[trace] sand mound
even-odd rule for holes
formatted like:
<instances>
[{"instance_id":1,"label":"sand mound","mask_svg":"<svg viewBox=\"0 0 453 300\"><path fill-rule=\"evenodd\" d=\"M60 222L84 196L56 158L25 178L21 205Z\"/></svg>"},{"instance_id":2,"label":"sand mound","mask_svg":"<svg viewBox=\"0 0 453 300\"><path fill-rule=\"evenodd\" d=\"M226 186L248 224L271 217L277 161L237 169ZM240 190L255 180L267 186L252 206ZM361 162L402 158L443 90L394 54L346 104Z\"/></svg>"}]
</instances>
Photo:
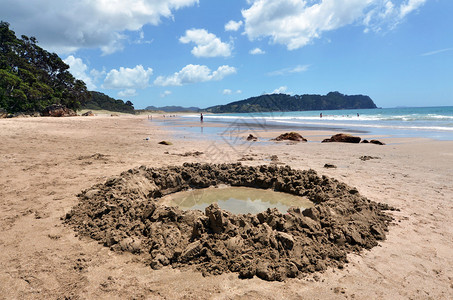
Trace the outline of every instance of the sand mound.
<instances>
[{"instance_id":1,"label":"sand mound","mask_svg":"<svg viewBox=\"0 0 453 300\"><path fill-rule=\"evenodd\" d=\"M376 246L378 241L384 239L391 217L382 211L390 208L371 201L360 195L357 190L333 179L318 176L314 170L303 171L295 170L288 167L266 166L251 167L238 164L186 164L182 166L159 168L140 167L123 172L119 177L110 179L78 194L80 201L65 217L65 221L83 236L89 236L116 251L127 251L141 255L152 268L157 269L169 265L180 268L192 265L205 274L220 274L224 272L238 272L241 278L257 277L267 280L283 280L289 277L299 277L305 273L324 270L328 267L342 267L347 260L347 253L356 252ZM205 212L196 210L184 212L177 208L159 204L159 197L182 190L203 188L223 184L270 189L307 197L317 205L303 211L292 207L287 214L281 214L275 209L252 215L236 215L220 209L216 204L207 207Z\"/></svg>"}]
</instances>

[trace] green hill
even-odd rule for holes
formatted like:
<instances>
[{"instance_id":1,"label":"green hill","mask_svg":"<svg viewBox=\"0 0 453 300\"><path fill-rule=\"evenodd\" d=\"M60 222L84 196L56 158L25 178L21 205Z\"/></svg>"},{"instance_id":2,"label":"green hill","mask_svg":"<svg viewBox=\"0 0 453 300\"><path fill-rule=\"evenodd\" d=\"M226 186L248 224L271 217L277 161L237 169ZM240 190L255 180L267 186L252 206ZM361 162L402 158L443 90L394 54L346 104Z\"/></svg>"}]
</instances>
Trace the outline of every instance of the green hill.
<instances>
[{"instance_id":1,"label":"green hill","mask_svg":"<svg viewBox=\"0 0 453 300\"><path fill-rule=\"evenodd\" d=\"M123 100L117 99L112 98L100 92L90 91L90 97L87 102L83 105L82 109L101 110L105 110L117 112L129 113L134 114L135 110L132 102L128 101L124 102Z\"/></svg>"},{"instance_id":2,"label":"green hill","mask_svg":"<svg viewBox=\"0 0 453 300\"><path fill-rule=\"evenodd\" d=\"M302 95L272 94L268 94L237 101L224 105L219 105L206 108L204 111L215 113L241 113L260 112L283 111L296 111L319 110L363 109L377 108L374 102L369 96L361 95L345 95L338 92L331 92L326 95L312 95L308 94Z\"/></svg>"},{"instance_id":3,"label":"green hill","mask_svg":"<svg viewBox=\"0 0 453 300\"><path fill-rule=\"evenodd\" d=\"M191 107L173 106L165 106L161 107L149 106L144 109L146 110L158 111L171 112L197 112L201 109L200 108L196 107Z\"/></svg>"}]
</instances>

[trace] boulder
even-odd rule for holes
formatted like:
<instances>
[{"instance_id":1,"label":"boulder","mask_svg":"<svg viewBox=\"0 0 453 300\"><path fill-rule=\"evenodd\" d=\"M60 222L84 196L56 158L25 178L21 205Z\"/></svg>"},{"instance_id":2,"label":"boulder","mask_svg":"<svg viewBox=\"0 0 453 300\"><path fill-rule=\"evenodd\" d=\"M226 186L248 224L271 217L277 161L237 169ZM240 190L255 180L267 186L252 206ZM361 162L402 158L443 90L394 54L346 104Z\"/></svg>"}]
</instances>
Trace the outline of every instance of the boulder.
<instances>
[{"instance_id":1,"label":"boulder","mask_svg":"<svg viewBox=\"0 0 453 300\"><path fill-rule=\"evenodd\" d=\"M327 139L325 139L322 141L323 143L328 142L335 142L354 143L360 143L361 139L362 138L358 137L347 134L340 133L340 134L333 135L331 138Z\"/></svg>"},{"instance_id":2,"label":"boulder","mask_svg":"<svg viewBox=\"0 0 453 300\"><path fill-rule=\"evenodd\" d=\"M162 141L157 144L168 145L173 145L171 142L167 141Z\"/></svg>"},{"instance_id":3,"label":"boulder","mask_svg":"<svg viewBox=\"0 0 453 300\"><path fill-rule=\"evenodd\" d=\"M248 141L257 141L258 138L252 134L248 134L250 135L245 139Z\"/></svg>"},{"instance_id":4,"label":"boulder","mask_svg":"<svg viewBox=\"0 0 453 300\"><path fill-rule=\"evenodd\" d=\"M73 116L77 116L77 114L71 109L66 108L64 105L57 104L53 104L45 108L41 113L42 116L61 117Z\"/></svg>"},{"instance_id":5,"label":"boulder","mask_svg":"<svg viewBox=\"0 0 453 300\"><path fill-rule=\"evenodd\" d=\"M84 113L83 112L82 116L95 116L93 112L92 111L88 111Z\"/></svg>"},{"instance_id":6,"label":"boulder","mask_svg":"<svg viewBox=\"0 0 453 300\"><path fill-rule=\"evenodd\" d=\"M380 145L384 145L386 144L378 140L370 140L370 143Z\"/></svg>"},{"instance_id":7,"label":"boulder","mask_svg":"<svg viewBox=\"0 0 453 300\"><path fill-rule=\"evenodd\" d=\"M303 138L299 133L293 132L288 132L290 133L285 133L280 135L273 140L277 141L281 141L285 140L298 141L307 142L307 139Z\"/></svg>"}]
</instances>

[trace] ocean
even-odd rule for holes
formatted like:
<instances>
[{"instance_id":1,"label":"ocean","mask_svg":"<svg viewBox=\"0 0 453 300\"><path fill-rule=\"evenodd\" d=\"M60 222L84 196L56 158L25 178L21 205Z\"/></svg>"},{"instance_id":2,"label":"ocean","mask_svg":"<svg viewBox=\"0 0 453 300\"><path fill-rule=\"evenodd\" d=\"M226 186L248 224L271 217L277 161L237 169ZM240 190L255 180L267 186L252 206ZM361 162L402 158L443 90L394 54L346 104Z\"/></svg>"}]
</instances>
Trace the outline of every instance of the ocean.
<instances>
[{"instance_id":1,"label":"ocean","mask_svg":"<svg viewBox=\"0 0 453 300\"><path fill-rule=\"evenodd\" d=\"M415 107L368 109L348 110L281 112L255 113L221 114L204 114L204 122L209 122L229 124L236 123L247 124L247 126L261 127L270 126L281 126L286 128L320 130L328 130L343 131L355 133L369 134L377 137L381 136L400 137L420 137L438 140L453 140L453 106L446 106L442 107ZM184 118L199 119L199 114L185 115Z\"/></svg>"}]
</instances>

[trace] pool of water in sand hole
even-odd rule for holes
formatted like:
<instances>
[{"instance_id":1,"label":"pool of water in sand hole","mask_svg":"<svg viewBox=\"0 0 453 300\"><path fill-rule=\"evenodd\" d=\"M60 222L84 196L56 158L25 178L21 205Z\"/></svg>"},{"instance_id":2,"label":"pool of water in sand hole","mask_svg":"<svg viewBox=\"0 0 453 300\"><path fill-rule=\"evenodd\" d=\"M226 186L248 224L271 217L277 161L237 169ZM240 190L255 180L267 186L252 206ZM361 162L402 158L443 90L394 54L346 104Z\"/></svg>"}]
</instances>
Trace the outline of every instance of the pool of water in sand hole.
<instances>
[{"instance_id":1,"label":"pool of water in sand hole","mask_svg":"<svg viewBox=\"0 0 453 300\"><path fill-rule=\"evenodd\" d=\"M196 209L204 211L206 207L213 203L217 203L220 208L235 214L245 214L249 213L254 214L265 211L269 208L276 208L282 213L286 213L291 206L295 206L302 209L313 207L315 204L305 197L296 196L291 194L269 190L243 187L220 186L215 188L214 187L185 191L172 194L163 197L162 201L168 205L177 206L183 210L194 210Z\"/></svg>"}]
</instances>

